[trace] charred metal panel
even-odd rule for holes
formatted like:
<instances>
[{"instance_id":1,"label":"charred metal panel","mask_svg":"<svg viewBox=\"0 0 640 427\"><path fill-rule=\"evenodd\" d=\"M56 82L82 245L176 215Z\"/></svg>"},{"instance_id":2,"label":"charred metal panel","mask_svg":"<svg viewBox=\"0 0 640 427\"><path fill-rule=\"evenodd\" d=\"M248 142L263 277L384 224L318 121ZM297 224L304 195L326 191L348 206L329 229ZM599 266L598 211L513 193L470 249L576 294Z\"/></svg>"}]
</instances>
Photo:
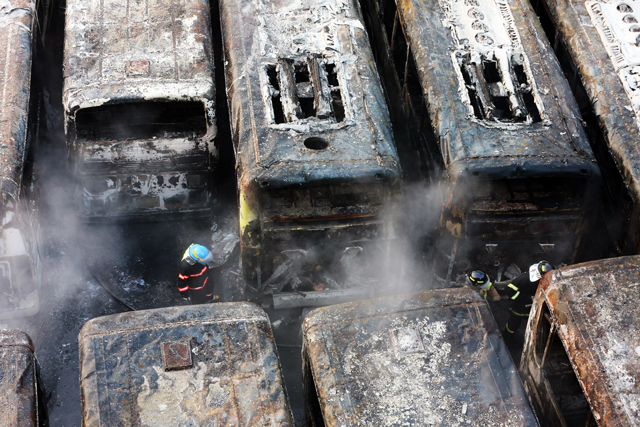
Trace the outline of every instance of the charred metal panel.
<instances>
[{"instance_id":1,"label":"charred metal panel","mask_svg":"<svg viewBox=\"0 0 640 427\"><path fill-rule=\"evenodd\" d=\"M120 425L125 426L192 425L294 426L285 391L274 340L267 315L261 308L249 303L220 303L132 312L93 319L86 323L79 335L81 371L81 387L84 426Z\"/></svg>"},{"instance_id":2,"label":"charred metal panel","mask_svg":"<svg viewBox=\"0 0 640 427\"><path fill-rule=\"evenodd\" d=\"M591 416L598 426L640 426L640 336L637 332L640 328L640 308L637 303L640 278L640 257L622 257L561 268L544 276L535 299L527 328L525 345L520 371L534 407L547 425L560 425L558 420L575 416L578 398L585 400L587 417ZM554 377L564 359L567 368L577 378L578 390L573 394L566 390L571 374L563 373L563 383L555 383ZM553 351L553 339L559 340L556 346L561 351Z\"/></svg>"},{"instance_id":3,"label":"charred metal panel","mask_svg":"<svg viewBox=\"0 0 640 427\"><path fill-rule=\"evenodd\" d=\"M46 417L39 412L38 401L38 394L43 391L38 389L37 374L37 364L34 354L34 348L30 338L25 334L17 330L0 330L0 425L10 427L41 427L45 425Z\"/></svg>"},{"instance_id":4,"label":"charred metal panel","mask_svg":"<svg viewBox=\"0 0 640 427\"><path fill-rule=\"evenodd\" d=\"M581 124L577 106L552 50L528 4L518 0L507 1L497 0L481 3L471 1L463 2L444 0L400 0L397 5L403 28L416 60L418 76L426 98L432 124L440 141L443 156L452 182L475 172L487 176L518 177L545 174L579 173L584 168L589 176L598 174L593 155ZM484 92L486 109L496 108L487 103L498 95L505 97L510 115L514 117L510 122L501 117L477 119L469 99L469 86L476 87L475 92ZM533 120L532 109L520 99L529 91L541 120ZM475 81L468 82L464 80L463 67Z\"/></svg>"},{"instance_id":5,"label":"charred metal panel","mask_svg":"<svg viewBox=\"0 0 640 427\"><path fill-rule=\"evenodd\" d=\"M300 234L315 221L323 221L321 227L329 232L353 219L369 217L384 225L378 234L390 237L381 209L388 204L398 185L400 172L387 109L357 2L352 0L310 1L222 0L221 15L226 58L225 69L233 138L236 151L244 271L252 281L270 275L272 254L288 248L304 247L305 243L291 239L286 247L267 246L264 241L265 231L278 227L280 235L295 228ZM353 196L371 194L372 200L345 201L347 187ZM355 240L345 228L342 242Z\"/></svg>"},{"instance_id":6,"label":"charred metal panel","mask_svg":"<svg viewBox=\"0 0 640 427\"><path fill-rule=\"evenodd\" d=\"M0 7L0 44L3 48L0 54L0 83L3 95L0 101L0 289L0 318L35 314L39 308L38 290L39 286L38 258L29 207L24 197L23 182L25 159L37 132L37 102L39 98L37 87L32 88L32 66L38 32L37 7L42 3L12 0L3 2Z\"/></svg>"},{"instance_id":7,"label":"charred metal panel","mask_svg":"<svg viewBox=\"0 0 640 427\"><path fill-rule=\"evenodd\" d=\"M213 190L211 174L218 153L214 143L216 137L214 76L209 2L204 0L158 2L150 0L126 6L116 2L97 2L73 1L68 3L65 34L64 85L63 101L65 110L67 142L74 169L80 179L80 198L83 202L82 215L90 219L147 217L156 214L205 214L210 211L210 195ZM193 176L197 176L198 184L194 185Z\"/></svg>"},{"instance_id":8,"label":"charred metal panel","mask_svg":"<svg viewBox=\"0 0 640 427\"><path fill-rule=\"evenodd\" d=\"M303 325L303 353L305 397L307 406L312 415L311 426L340 426L373 425L383 426L414 425L525 426L538 426L536 418L530 407L515 368L499 334L495 322L485 301L469 289L432 291L356 302L317 309L307 316Z\"/></svg>"}]
</instances>

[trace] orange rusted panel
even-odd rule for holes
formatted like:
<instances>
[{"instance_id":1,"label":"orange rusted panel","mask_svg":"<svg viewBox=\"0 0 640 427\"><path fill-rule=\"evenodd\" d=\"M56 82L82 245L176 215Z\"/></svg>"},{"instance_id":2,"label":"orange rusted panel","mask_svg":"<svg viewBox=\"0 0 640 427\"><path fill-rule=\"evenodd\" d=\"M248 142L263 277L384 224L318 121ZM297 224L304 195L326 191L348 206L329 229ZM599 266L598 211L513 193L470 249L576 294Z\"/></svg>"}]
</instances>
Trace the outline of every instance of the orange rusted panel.
<instances>
[{"instance_id":1,"label":"orange rusted panel","mask_svg":"<svg viewBox=\"0 0 640 427\"><path fill-rule=\"evenodd\" d=\"M563 420L569 424L592 417L599 427L640 425L640 334L640 306L637 301L640 281L640 257L623 257L574 265L555 270L544 276L532 307L520 371L535 408L545 425L556 426ZM574 375L579 386L571 391L570 380ZM561 383L556 380L561 371L564 379Z\"/></svg>"}]
</instances>

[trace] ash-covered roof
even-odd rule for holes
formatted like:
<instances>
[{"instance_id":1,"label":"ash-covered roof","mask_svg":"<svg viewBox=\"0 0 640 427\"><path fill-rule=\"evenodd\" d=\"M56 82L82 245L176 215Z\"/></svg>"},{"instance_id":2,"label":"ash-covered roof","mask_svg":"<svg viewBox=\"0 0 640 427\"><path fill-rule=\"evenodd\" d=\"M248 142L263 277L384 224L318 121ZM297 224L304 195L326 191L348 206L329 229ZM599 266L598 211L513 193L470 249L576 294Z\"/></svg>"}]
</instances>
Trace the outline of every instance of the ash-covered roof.
<instances>
[{"instance_id":1,"label":"ash-covered roof","mask_svg":"<svg viewBox=\"0 0 640 427\"><path fill-rule=\"evenodd\" d=\"M256 0L222 0L221 16L226 58L225 66L233 132L242 170L248 171L262 181L277 185L290 185L322 179L339 174L341 179L382 177L394 179L400 174L388 111L357 2L353 0L272 1ZM304 144L309 137L322 138L328 145L327 149L313 149ZM300 67L310 72L309 83L298 81ZM301 99L314 106L314 111L305 110ZM283 118L278 118L276 102L281 104Z\"/></svg>"},{"instance_id":2,"label":"ash-covered roof","mask_svg":"<svg viewBox=\"0 0 640 427\"><path fill-rule=\"evenodd\" d=\"M577 376L599 424L609 426L640 426L640 303L640 257L634 256L596 261L565 267L545 275L540 285Z\"/></svg>"},{"instance_id":3,"label":"ash-covered roof","mask_svg":"<svg viewBox=\"0 0 640 427\"><path fill-rule=\"evenodd\" d=\"M514 365L506 349L487 304L477 293L469 289L449 289L389 297L344 304L318 309L308 315L303 326L305 352L308 356L325 422L329 426L346 426L365 425L388 426L440 425L453 426L538 426L537 421L530 407Z\"/></svg>"},{"instance_id":4,"label":"ash-covered roof","mask_svg":"<svg viewBox=\"0 0 640 427\"><path fill-rule=\"evenodd\" d=\"M77 109L97 106L110 102L139 100L170 99L182 100L197 99L214 100L213 53L211 43L210 3L206 0L144 0L136 2L85 0L67 1L64 60L64 106L67 114Z\"/></svg>"},{"instance_id":5,"label":"ash-covered roof","mask_svg":"<svg viewBox=\"0 0 640 427\"><path fill-rule=\"evenodd\" d=\"M221 303L157 309L119 314L90 320L80 332L81 386L84 426L114 425L131 426L255 425L264 426L293 426L293 421L285 392L274 341L266 313L253 303Z\"/></svg>"}]
</instances>

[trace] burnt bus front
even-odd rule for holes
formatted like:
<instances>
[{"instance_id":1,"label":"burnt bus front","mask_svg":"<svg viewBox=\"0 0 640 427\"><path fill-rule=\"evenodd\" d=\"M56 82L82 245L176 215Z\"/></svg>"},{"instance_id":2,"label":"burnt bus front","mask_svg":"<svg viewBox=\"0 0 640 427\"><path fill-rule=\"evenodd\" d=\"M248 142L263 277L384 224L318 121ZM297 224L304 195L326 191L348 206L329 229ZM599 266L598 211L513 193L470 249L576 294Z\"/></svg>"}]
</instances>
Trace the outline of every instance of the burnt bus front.
<instances>
[{"instance_id":1,"label":"burnt bus front","mask_svg":"<svg viewBox=\"0 0 640 427\"><path fill-rule=\"evenodd\" d=\"M380 170L368 179L342 179L333 165L328 165L330 173L318 181L290 186L276 186L282 181L259 179L254 192L241 190L241 224L243 268L252 282L262 283L268 280L281 265L292 257L297 257L301 254L319 268L326 268L335 263L342 253L349 247L357 247L368 252L384 250L394 234L389 210L396 198L399 190L399 177L391 170Z\"/></svg>"},{"instance_id":2,"label":"burnt bus front","mask_svg":"<svg viewBox=\"0 0 640 427\"><path fill-rule=\"evenodd\" d=\"M492 266L504 266L513 263L520 265L534 262L536 258L545 259L554 264L571 263L582 255L587 233L592 232L591 226L594 222L597 214L597 202L599 194L600 176L596 165L588 162L576 162L573 166L558 162L563 172L553 177L556 168L550 161L537 166L543 170L535 172L536 166L531 164L507 168L492 178L492 174L476 170L452 183L441 217L441 232L440 249L453 256L451 260L460 268L465 269L475 265ZM449 263L443 262L439 264L439 277L449 267Z\"/></svg>"},{"instance_id":3,"label":"burnt bus front","mask_svg":"<svg viewBox=\"0 0 640 427\"><path fill-rule=\"evenodd\" d=\"M345 250L364 251L369 242L384 241L392 236L389 218L384 214L399 189L401 173L388 112L357 2L351 1L313 1L303 6L292 0L277 3L254 0L230 1L222 0L221 17L226 58L225 70L232 131L236 153L243 271L246 279L261 291L270 284L285 283L273 274L300 271L297 267L321 270L335 262ZM277 285L271 291L291 290L291 286Z\"/></svg>"},{"instance_id":4,"label":"burnt bus front","mask_svg":"<svg viewBox=\"0 0 640 427\"><path fill-rule=\"evenodd\" d=\"M65 33L64 98L66 135L72 169L79 180L80 215L91 221L109 219L170 219L174 217L208 215L211 209L212 173L217 154L216 141L214 73L212 55L209 3L205 0L193 0L185 3L170 1L153 8L127 7L114 3L71 1L68 6ZM100 39L94 40L97 33L101 34Z\"/></svg>"}]
</instances>

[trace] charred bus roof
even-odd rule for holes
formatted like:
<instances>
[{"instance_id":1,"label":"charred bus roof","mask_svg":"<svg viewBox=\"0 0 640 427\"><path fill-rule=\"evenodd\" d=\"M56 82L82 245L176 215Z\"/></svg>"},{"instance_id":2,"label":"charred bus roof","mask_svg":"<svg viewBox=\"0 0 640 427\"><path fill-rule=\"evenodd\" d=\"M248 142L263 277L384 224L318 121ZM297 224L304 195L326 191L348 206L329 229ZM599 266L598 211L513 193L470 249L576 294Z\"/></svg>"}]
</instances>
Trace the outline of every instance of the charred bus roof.
<instances>
[{"instance_id":1,"label":"charred bus roof","mask_svg":"<svg viewBox=\"0 0 640 427\"><path fill-rule=\"evenodd\" d=\"M637 166L640 150L636 141L640 140L640 91L638 87L638 75L640 63L640 50L637 39L638 23L640 19L640 3L634 0L624 1L617 0L609 2L576 0L545 0L559 38L571 56L572 63L579 75L607 141L608 148L611 152L635 203L640 202L640 170Z\"/></svg>"},{"instance_id":2,"label":"charred bus roof","mask_svg":"<svg viewBox=\"0 0 640 427\"><path fill-rule=\"evenodd\" d=\"M261 308L249 303L221 303L157 309L125 313L93 319L86 323L79 335L81 374L81 387L84 426L119 425L127 426L190 425L235 425L294 426L283 383L275 344L267 315Z\"/></svg>"},{"instance_id":3,"label":"charred bus roof","mask_svg":"<svg viewBox=\"0 0 640 427\"><path fill-rule=\"evenodd\" d=\"M38 393L33 344L29 336L18 330L0 330L0 409L0 425L4 426L31 427L39 426L40 416L38 412Z\"/></svg>"},{"instance_id":4,"label":"charred bus roof","mask_svg":"<svg viewBox=\"0 0 640 427\"><path fill-rule=\"evenodd\" d=\"M469 289L447 289L355 302L317 309L307 316L303 325L305 362L312 372L322 415L327 426L367 425L396 425L538 426L537 420L530 407L514 365L504 345L488 305L477 293Z\"/></svg>"},{"instance_id":5,"label":"charred bus roof","mask_svg":"<svg viewBox=\"0 0 640 427\"><path fill-rule=\"evenodd\" d=\"M2 194L2 208L4 209L7 202L16 202L20 195L24 162L28 148L27 140L32 63L32 59L36 18L36 2L24 0L7 0L0 9L0 45L5 47L0 56L0 69L4 71L0 77L3 94L0 104L0 165L0 187Z\"/></svg>"},{"instance_id":6,"label":"charred bus roof","mask_svg":"<svg viewBox=\"0 0 640 427\"><path fill-rule=\"evenodd\" d=\"M334 179L338 182L373 179L394 180L400 175L389 116L357 1L313 1L301 3L293 0L270 2L259 0L222 1L221 5L221 16L227 65L226 73L234 141L244 182L255 180L262 186L279 187Z\"/></svg>"},{"instance_id":7,"label":"charred bus roof","mask_svg":"<svg viewBox=\"0 0 640 427\"><path fill-rule=\"evenodd\" d=\"M560 174L600 175L580 120L579 110L550 46L530 7L519 0L495 0L490 2L441 0L397 0L397 7L415 60L419 82L424 92L435 132L439 139L446 167L453 180L462 175L477 174L493 178L550 175L556 171Z\"/></svg>"},{"instance_id":8,"label":"charred bus roof","mask_svg":"<svg viewBox=\"0 0 640 427\"><path fill-rule=\"evenodd\" d=\"M544 298L552 320L556 326L556 332L561 339L578 380L599 426L621 426L640 425L640 306L638 302L640 275L640 256L594 261L554 270L542 279L536 299ZM528 339L526 346L532 344Z\"/></svg>"},{"instance_id":9,"label":"charred bus roof","mask_svg":"<svg viewBox=\"0 0 640 427\"><path fill-rule=\"evenodd\" d=\"M79 1L67 2L65 34L64 83L63 103L67 114L75 114L76 109L96 107L112 103L173 100L177 101L200 100L206 103L213 117L214 85L209 4L208 0L191 0L183 2L179 0L126 3L115 1Z\"/></svg>"}]
</instances>

